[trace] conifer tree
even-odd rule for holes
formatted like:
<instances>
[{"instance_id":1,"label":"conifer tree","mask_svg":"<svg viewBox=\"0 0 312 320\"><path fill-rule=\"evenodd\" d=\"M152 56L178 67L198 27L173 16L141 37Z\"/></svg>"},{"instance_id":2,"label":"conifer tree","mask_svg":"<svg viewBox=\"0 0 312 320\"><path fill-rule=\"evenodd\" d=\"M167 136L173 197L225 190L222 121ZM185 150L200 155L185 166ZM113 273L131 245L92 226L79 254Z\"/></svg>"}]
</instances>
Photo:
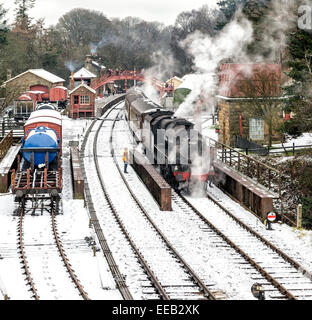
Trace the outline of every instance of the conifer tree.
<instances>
[{"instance_id":1,"label":"conifer tree","mask_svg":"<svg viewBox=\"0 0 312 320\"><path fill-rule=\"evenodd\" d=\"M290 33L290 40L288 48L290 58L289 63L289 72L286 74L292 79L291 83L284 87L285 94L289 97L287 101L287 112L293 112L294 116L291 120L286 122L283 129L288 134L295 137L312 130L312 49L312 37L311 33L297 28Z\"/></svg>"},{"instance_id":2,"label":"conifer tree","mask_svg":"<svg viewBox=\"0 0 312 320\"><path fill-rule=\"evenodd\" d=\"M35 4L35 0L15 0L15 5L17 6L15 10L15 23L16 27L22 30L28 30L30 27L30 22L31 18L29 16L29 10L33 8Z\"/></svg>"},{"instance_id":3,"label":"conifer tree","mask_svg":"<svg viewBox=\"0 0 312 320\"><path fill-rule=\"evenodd\" d=\"M8 30L7 25L7 21L5 20L5 16L7 12L7 10L3 8L3 4L0 4L0 46L4 44L7 44L7 34Z\"/></svg>"}]
</instances>

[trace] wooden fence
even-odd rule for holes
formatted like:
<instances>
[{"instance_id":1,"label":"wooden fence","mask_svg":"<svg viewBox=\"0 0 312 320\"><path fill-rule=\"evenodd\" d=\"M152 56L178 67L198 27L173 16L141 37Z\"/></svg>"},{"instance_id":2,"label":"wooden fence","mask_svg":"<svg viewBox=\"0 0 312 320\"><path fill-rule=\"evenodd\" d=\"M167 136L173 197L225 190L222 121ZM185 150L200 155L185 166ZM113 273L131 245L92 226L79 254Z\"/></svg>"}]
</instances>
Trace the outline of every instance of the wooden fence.
<instances>
[{"instance_id":1,"label":"wooden fence","mask_svg":"<svg viewBox=\"0 0 312 320\"><path fill-rule=\"evenodd\" d=\"M0 160L1 162L6 155L11 146L12 146L13 142L13 131L11 130L0 142Z\"/></svg>"}]
</instances>

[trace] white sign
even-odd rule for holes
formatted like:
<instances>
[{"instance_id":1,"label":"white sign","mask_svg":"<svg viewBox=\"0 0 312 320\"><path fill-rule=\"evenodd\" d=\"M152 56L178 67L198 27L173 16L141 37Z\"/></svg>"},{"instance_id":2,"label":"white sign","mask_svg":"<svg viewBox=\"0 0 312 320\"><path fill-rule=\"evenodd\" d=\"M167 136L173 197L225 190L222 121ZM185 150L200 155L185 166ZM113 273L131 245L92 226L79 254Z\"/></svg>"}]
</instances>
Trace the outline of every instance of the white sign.
<instances>
[{"instance_id":1,"label":"white sign","mask_svg":"<svg viewBox=\"0 0 312 320\"><path fill-rule=\"evenodd\" d=\"M298 12L299 16L298 23L298 27L303 30L311 30L312 26L312 10L311 6L305 5L303 5L299 7Z\"/></svg>"},{"instance_id":2,"label":"white sign","mask_svg":"<svg viewBox=\"0 0 312 320\"><path fill-rule=\"evenodd\" d=\"M276 214L273 212L269 212L271 213L268 213L267 217L270 222L274 222L276 218Z\"/></svg>"}]
</instances>

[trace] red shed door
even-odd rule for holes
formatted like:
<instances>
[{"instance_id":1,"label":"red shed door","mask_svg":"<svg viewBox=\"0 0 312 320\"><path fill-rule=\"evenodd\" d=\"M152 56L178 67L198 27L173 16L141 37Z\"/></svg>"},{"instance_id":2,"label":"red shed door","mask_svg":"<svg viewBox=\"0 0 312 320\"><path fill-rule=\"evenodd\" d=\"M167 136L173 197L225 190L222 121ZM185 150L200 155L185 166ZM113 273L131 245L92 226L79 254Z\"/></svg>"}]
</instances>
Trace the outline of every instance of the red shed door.
<instances>
[{"instance_id":1,"label":"red shed door","mask_svg":"<svg viewBox=\"0 0 312 320\"><path fill-rule=\"evenodd\" d=\"M30 87L30 91L41 91L47 93L49 92L49 90L47 86L41 85L35 85Z\"/></svg>"}]
</instances>

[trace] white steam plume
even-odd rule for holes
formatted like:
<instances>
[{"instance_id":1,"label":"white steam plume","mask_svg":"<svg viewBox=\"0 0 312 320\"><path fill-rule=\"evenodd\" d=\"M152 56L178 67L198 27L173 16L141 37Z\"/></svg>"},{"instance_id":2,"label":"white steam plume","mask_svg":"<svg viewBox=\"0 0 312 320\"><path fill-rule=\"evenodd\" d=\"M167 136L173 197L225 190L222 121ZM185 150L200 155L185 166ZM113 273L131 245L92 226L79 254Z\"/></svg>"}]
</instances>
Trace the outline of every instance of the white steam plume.
<instances>
[{"instance_id":1,"label":"white steam plume","mask_svg":"<svg viewBox=\"0 0 312 320\"><path fill-rule=\"evenodd\" d=\"M177 116L184 116L194 111L193 101L197 101L200 96L206 104L212 103L211 99L214 95L216 91L218 82L216 76L219 65L222 61L226 61L234 58L241 61L248 62L249 58L246 54L246 47L253 39L253 32L252 25L247 19L243 18L239 21L236 19L231 22L214 38L197 31L186 38L181 44L194 59L195 70L198 75L196 78L197 83L195 87L180 106L176 113Z\"/></svg>"},{"instance_id":2,"label":"white steam plume","mask_svg":"<svg viewBox=\"0 0 312 320\"><path fill-rule=\"evenodd\" d=\"M197 31L186 38L180 45L192 56L194 61L194 68L198 74L196 88L191 92L180 106L176 113L177 116L183 116L194 113L194 107L193 102L199 98L203 99L206 105L213 107L214 99L218 86L218 68L221 63L234 62L244 64L242 72L247 74L251 71L247 63L264 62L280 62L280 57L287 44L287 34L290 28L294 26L296 19L295 0L281 0L277 1L272 1L265 13L266 15L261 25L256 26L263 29L262 40L258 45L269 49L269 55L264 57L260 54L256 54L252 55L247 53L247 47L254 40L254 30L251 22L242 16L241 10L237 12L233 21L226 25L224 29L218 34L214 38L208 35L205 35Z\"/></svg>"}]
</instances>

